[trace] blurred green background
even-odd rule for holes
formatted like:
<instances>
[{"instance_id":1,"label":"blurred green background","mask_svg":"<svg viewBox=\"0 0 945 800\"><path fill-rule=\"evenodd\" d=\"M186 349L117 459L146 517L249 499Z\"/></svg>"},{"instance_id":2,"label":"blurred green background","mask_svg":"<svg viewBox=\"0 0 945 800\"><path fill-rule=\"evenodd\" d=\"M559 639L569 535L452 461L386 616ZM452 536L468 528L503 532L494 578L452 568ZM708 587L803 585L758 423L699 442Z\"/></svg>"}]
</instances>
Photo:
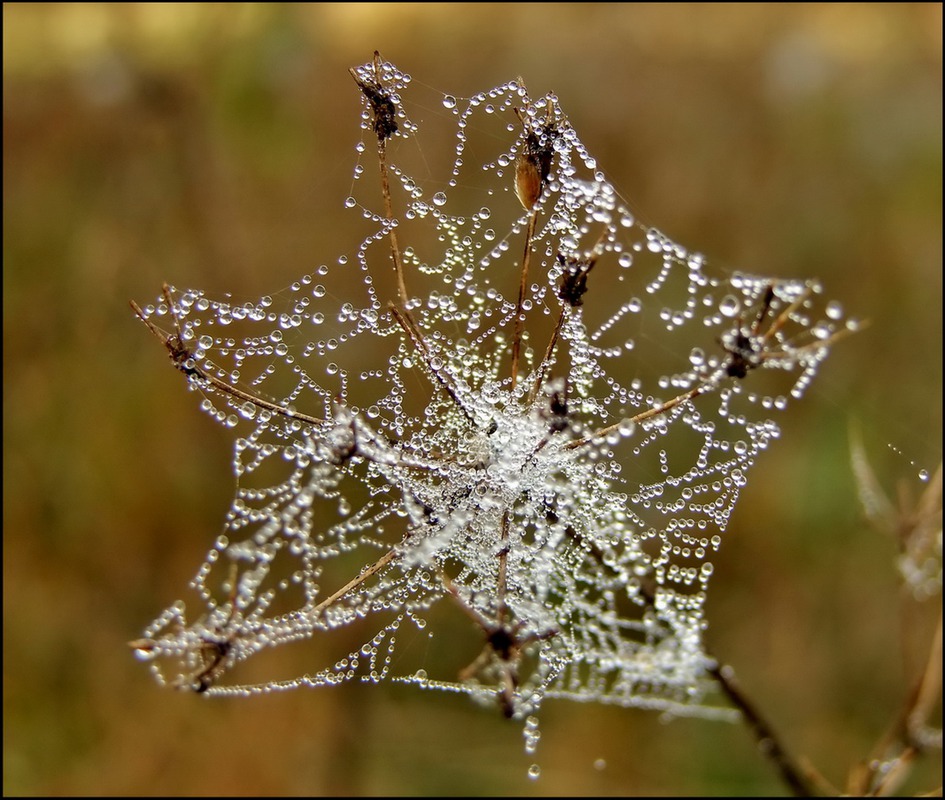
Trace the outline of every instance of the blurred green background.
<instances>
[{"instance_id":1,"label":"blurred green background","mask_svg":"<svg viewBox=\"0 0 945 800\"><path fill-rule=\"evenodd\" d=\"M942 454L942 24L940 4L824 5L372 4L303 6L3 4L4 794L779 794L785 791L742 727L563 702L546 703L537 760L524 756L520 728L462 698L395 686L347 686L235 702L158 689L124 644L183 590L221 526L233 490L228 434L204 415L126 302L154 299L162 282L253 296L278 288L340 252L361 101L346 69L369 59L374 49L436 90L467 96L522 74L534 96L553 89L597 161L644 219L723 266L789 277L817 276L852 315L872 320L870 329L839 344L806 397L784 419L785 438L760 458L715 563L707 638L789 743L837 783L893 720L929 639L928 612L902 600L893 565L895 545L863 523L849 466L847 427L856 420L883 481L921 491L918 469L934 470ZM941 782L941 757L919 767L907 789L931 789ZM297 655L299 673L319 665L317 643ZM538 782L525 777L533 759L543 766Z\"/></svg>"}]
</instances>

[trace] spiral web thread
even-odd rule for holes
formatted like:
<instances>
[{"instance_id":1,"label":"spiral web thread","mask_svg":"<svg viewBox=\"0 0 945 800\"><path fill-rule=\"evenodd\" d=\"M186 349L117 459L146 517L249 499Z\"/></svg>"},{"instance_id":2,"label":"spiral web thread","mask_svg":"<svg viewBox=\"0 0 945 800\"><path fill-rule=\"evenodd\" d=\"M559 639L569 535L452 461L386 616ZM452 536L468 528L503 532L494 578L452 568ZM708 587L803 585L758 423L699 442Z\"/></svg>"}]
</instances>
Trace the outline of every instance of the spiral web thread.
<instances>
[{"instance_id":1,"label":"spiral web thread","mask_svg":"<svg viewBox=\"0 0 945 800\"><path fill-rule=\"evenodd\" d=\"M758 455L780 434L777 419L802 394L837 338L857 326L836 303L823 301L818 283L709 271L704 258L638 222L592 158L553 95L531 99L520 79L464 100L441 95L419 107L432 122L452 127L452 163L441 176L428 174L431 150L417 148L420 125L410 118L411 77L378 58L352 71L365 100L349 209L364 230L360 245L274 296L241 303L168 287L155 304L136 310L163 342L205 411L237 433L232 461L238 488L223 529L191 583L197 601L173 603L132 644L161 684L213 694L247 694L355 681L391 680L470 694L533 726L545 697L660 709L677 714L731 715L707 702L704 606L715 552ZM260 651L367 625L363 645L301 676L239 684L235 668ZM398 660L398 638L433 637L438 606L446 603L485 645L476 660L440 676Z\"/></svg>"}]
</instances>

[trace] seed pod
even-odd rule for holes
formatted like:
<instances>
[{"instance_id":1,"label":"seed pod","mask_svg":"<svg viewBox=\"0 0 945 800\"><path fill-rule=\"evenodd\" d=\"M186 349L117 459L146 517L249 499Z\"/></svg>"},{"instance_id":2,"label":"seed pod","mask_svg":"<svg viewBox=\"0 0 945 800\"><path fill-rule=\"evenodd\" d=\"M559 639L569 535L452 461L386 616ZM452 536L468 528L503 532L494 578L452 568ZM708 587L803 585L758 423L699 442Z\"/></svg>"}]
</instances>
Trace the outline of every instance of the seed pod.
<instances>
[{"instance_id":1,"label":"seed pod","mask_svg":"<svg viewBox=\"0 0 945 800\"><path fill-rule=\"evenodd\" d=\"M515 186L516 195L525 210L530 210L539 199L549 177L554 153L553 144L558 134L557 129L552 120L552 106L549 100L545 121L540 127L538 132L531 131L526 116L516 107L515 112L528 131L523 150L516 159Z\"/></svg>"},{"instance_id":2,"label":"seed pod","mask_svg":"<svg viewBox=\"0 0 945 800\"><path fill-rule=\"evenodd\" d=\"M543 179L541 175L541 166L536 157L530 153L519 155L516 161L515 186L515 192L524 209L530 210L540 197L543 187ZM534 138L531 133L528 138Z\"/></svg>"},{"instance_id":3,"label":"seed pod","mask_svg":"<svg viewBox=\"0 0 945 800\"><path fill-rule=\"evenodd\" d=\"M354 69L349 70L360 89L370 102L374 116L373 128L380 144L390 137L398 130L396 118L397 107L391 96L390 91L382 85L380 74L380 54L375 50L374 61L375 80L362 79Z\"/></svg>"}]
</instances>

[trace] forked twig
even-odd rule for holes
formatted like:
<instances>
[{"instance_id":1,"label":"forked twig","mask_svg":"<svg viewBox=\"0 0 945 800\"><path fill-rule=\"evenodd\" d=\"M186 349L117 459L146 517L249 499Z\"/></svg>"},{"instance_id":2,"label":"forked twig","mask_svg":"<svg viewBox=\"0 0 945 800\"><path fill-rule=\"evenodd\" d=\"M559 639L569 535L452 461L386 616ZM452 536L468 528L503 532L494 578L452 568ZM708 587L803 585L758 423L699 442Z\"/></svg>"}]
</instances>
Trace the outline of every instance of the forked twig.
<instances>
[{"instance_id":1,"label":"forked twig","mask_svg":"<svg viewBox=\"0 0 945 800\"><path fill-rule=\"evenodd\" d=\"M439 576L448 593L455 599L460 608L485 634L487 644L473 661L459 672L460 681L469 681L492 661L496 662L500 675L500 688L497 695L503 714L508 720L515 715L515 692L519 684L519 668L524 648L531 644L549 639L559 633L555 630L521 636L521 622L512 624L507 620L508 610L502 600L497 611L497 621L492 621L468 604L450 578L441 569Z\"/></svg>"},{"instance_id":2,"label":"forked twig","mask_svg":"<svg viewBox=\"0 0 945 800\"><path fill-rule=\"evenodd\" d=\"M719 341L729 358L712 374L704 377L703 382L669 400L564 445L565 449L573 449L605 437L623 427L639 423L668 412L687 402L717 389L726 377L741 380L754 370L775 359L789 358L798 363L803 363L802 357L809 352L815 352L830 346L838 340L854 332L850 327L840 330L825 338L788 350L777 350L767 349L769 344L788 321L790 317L812 295L810 286L776 316L765 331L761 331L762 323L769 313L775 296L774 287L769 284L765 291L760 310L746 333L740 320L731 334L735 341L730 345L724 339Z\"/></svg>"},{"instance_id":3,"label":"forked twig","mask_svg":"<svg viewBox=\"0 0 945 800\"><path fill-rule=\"evenodd\" d=\"M410 312L391 304L390 309L395 319L415 346L428 370L453 401L459 410L470 423L475 424L474 418L462 400L456 387L446 373L441 369L435 366L428 346L422 332Z\"/></svg>"},{"instance_id":4,"label":"forked twig","mask_svg":"<svg viewBox=\"0 0 945 800\"><path fill-rule=\"evenodd\" d=\"M191 675L181 675L172 685L179 689L191 689L197 693L205 693L231 666L230 658L234 643L239 637L240 629L231 627L237 612L237 579L238 569L235 562L230 565L228 609L226 618L219 629L220 636L202 635L198 652L203 665ZM128 641L128 646L135 651L152 652L157 648L157 642L149 638Z\"/></svg>"},{"instance_id":5,"label":"forked twig","mask_svg":"<svg viewBox=\"0 0 945 800\"><path fill-rule=\"evenodd\" d=\"M176 332L171 335L155 325L133 300L129 301L131 307L139 318L166 348L175 367L182 372L190 379L196 378L219 392L282 416L313 425L324 425L326 421L265 399L232 385L211 374L197 364L192 352L185 343L173 303L170 286L165 282L162 291L167 305L174 318Z\"/></svg>"}]
</instances>

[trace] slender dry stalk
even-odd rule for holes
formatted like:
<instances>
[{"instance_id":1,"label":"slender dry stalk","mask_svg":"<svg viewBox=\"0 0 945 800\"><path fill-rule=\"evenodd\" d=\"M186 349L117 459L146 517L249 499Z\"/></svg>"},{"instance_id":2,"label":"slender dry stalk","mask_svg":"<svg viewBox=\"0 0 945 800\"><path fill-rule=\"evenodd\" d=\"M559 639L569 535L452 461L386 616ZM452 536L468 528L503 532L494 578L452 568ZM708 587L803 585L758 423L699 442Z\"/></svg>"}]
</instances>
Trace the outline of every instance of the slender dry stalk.
<instances>
[{"instance_id":1,"label":"slender dry stalk","mask_svg":"<svg viewBox=\"0 0 945 800\"><path fill-rule=\"evenodd\" d=\"M172 334L165 332L152 323L141 308L132 300L130 306L138 317L158 339L167 350L174 366L188 377L213 388L213 389L238 400L248 403L257 408L264 409L281 416L314 425L325 424L323 420L271 401L237 387L218 378L201 366L194 358L194 353L184 342L184 338L176 314L170 286L164 283L162 292L169 311L174 319L176 332Z\"/></svg>"},{"instance_id":2,"label":"slender dry stalk","mask_svg":"<svg viewBox=\"0 0 945 800\"><path fill-rule=\"evenodd\" d=\"M815 795L815 787L798 763L789 753L780 738L755 704L751 702L738 684L733 667L716 662L708 668L709 674L718 684L726 696L741 713L743 721L753 736L762 755L771 761L783 781L795 796L806 797Z\"/></svg>"},{"instance_id":3,"label":"slender dry stalk","mask_svg":"<svg viewBox=\"0 0 945 800\"><path fill-rule=\"evenodd\" d=\"M382 195L393 264L396 278L398 295L401 304L405 309L409 300L405 282L403 260L396 231L396 223L390 189L390 179L387 161L387 141L398 129L396 118L397 108L390 89L385 87L382 77L382 62L379 52L375 50L373 59L374 73L374 81L368 81L360 77L353 68L349 71L362 92L370 102L374 116L374 128L377 138L377 151Z\"/></svg>"}]
</instances>

